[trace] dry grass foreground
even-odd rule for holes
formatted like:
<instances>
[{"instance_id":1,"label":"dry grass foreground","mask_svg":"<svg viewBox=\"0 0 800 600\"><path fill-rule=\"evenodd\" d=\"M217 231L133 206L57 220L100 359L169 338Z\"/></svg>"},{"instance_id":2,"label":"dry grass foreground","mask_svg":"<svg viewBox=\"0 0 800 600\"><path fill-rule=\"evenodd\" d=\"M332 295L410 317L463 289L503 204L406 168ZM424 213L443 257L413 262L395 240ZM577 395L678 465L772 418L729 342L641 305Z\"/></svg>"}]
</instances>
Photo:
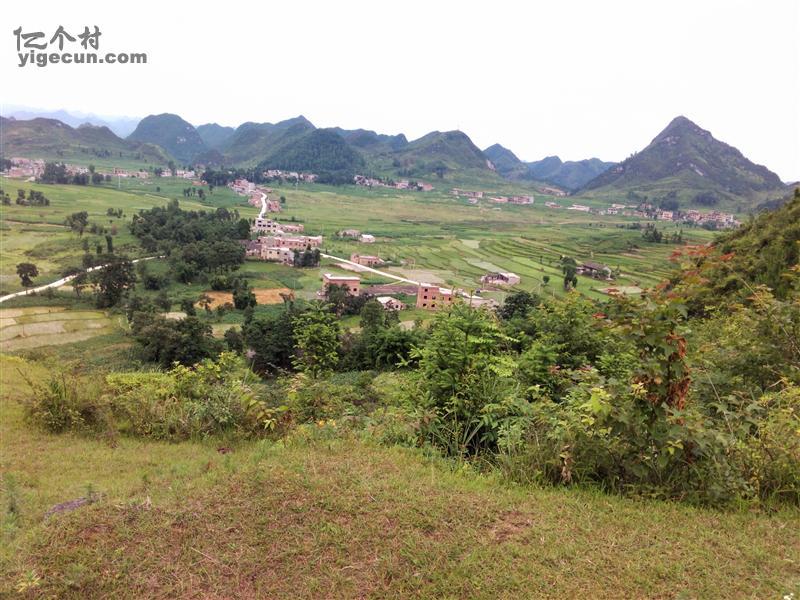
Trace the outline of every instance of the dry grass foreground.
<instances>
[{"instance_id":1,"label":"dry grass foreground","mask_svg":"<svg viewBox=\"0 0 800 600\"><path fill-rule=\"evenodd\" d=\"M506 487L494 479L459 470L408 449L376 447L342 434L331 424L299 431L283 443L247 442L222 455L213 444L163 444L121 439L115 444L72 436L52 436L26 428L14 399L22 392L11 366L27 366L3 358L3 382L12 393L3 394L0 425L5 447L2 459L3 477L14 476L20 488L20 528L7 544L0 568L0 596L36 598L529 598L534 597L643 598L777 598L799 589L800 573L800 514L792 512L771 515L709 511L658 502L640 502L581 491ZM45 518L48 507L82 496L87 482L103 497L94 504ZM13 589L34 575L39 585L20 595ZM41 367L27 365L29 374Z\"/></svg>"}]
</instances>

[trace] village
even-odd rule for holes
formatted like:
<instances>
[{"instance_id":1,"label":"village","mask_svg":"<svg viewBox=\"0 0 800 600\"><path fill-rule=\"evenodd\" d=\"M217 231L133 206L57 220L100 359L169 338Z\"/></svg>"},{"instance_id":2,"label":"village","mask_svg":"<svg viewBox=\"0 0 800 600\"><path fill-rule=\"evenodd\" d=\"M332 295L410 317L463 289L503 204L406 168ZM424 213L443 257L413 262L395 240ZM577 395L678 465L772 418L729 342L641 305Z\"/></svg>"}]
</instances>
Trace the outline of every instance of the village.
<instances>
[{"instance_id":1,"label":"village","mask_svg":"<svg viewBox=\"0 0 800 600\"><path fill-rule=\"evenodd\" d=\"M573 203L566 205L550 200L543 203L545 208L556 210L566 210L602 216L622 216L633 218L680 223L715 229L732 229L740 226L741 222L732 214L716 211L704 212L696 209L680 210L667 210L648 203L630 204L611 203L607 208L594 208L585 204ZM510 196L490 195L486 192L453 188L450 193L457 198L466 198L469 205L478 205L482 199L494 205L508 204L521 205L535 205L535 197L528 195L514 195ZM542 191L548 195L566 197L566 193L555 188L547 188L547 192Z\"/></svg>"}]
</instances>

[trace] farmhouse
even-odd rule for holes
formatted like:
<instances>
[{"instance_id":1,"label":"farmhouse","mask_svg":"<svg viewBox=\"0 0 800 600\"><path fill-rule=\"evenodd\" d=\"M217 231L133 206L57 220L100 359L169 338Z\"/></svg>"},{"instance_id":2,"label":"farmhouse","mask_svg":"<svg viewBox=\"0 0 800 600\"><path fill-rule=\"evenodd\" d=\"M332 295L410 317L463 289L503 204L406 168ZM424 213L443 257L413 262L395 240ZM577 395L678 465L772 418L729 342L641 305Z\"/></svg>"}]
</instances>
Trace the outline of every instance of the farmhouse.
<instances>
[{"instance_id":1,"label":"farmhouse","mask_svg":"<svg viewBox=\"0 0 800 600\"><path fill-rule=\"evenodd\" d=\"M454 290L440 287L436 285L427 283L420 283L417 293L416 307L433 310L452 305L453 301L456 296Z\"/></svg>"},{"instance_id":2,"label":"farmhouse","mask_svg":"<svg viewBox=\"0 0 800 600\"><path fill-rule=\"evenodd\" d=\"M575 204L573 203L569 208L568 206L568 210L571 210L583 212L589 212L591 211L590 207L585 205Z\"/></svg>"},{"instance_id":3,"label":"farmhouse","mask_svg":"<svg viewBox=\"0 0 800 600\"><path fill-rule=\"evenodd\" d=\"M392 297L388 296L380 296L375 299L383 306L384 310L391 311L399 311L405 309L406 305L402 302Z\"/></svg>"},{"instance_id":4,"label":"farmhouse","mask_svg":"<svg viewBox=\"0 0 800 600\"><path fill-rule=\"evenodd\" d=\"M252 228L252 231L262 233L282 234L283 233L302 233L305 227L301 224L294 224L280 223L271 219L261 217L257 217Z\"/></svg>"},{"instance_id":5,"label":"farmhouse","mask_svg":"<svg viewBox=\"0 0 800 600\"><path fill-rule=\"evenodd\" d=\"M381 265L385 262L377 256L367 255L361 255L357 253L351 254L350 261L362 266L372 267Z\"/></svg>"},{"instance_id":6,"label":"farmhouse","mask_svg":"<svg viewBox=\"0 0 800 600\"><path fill-rule=\"evenodd\" d=\"M370 234L362 234L359 239L360 242L365 243L374 243L376 240L375 236Z\"/></svg>"},{"instance_id":7,"label":"farmhouse","mask_svg":"<svg viewBox=\"0 0 800 600\"><path fill-rule=\"evenodd\" d=\"M359 238L361 234L360 230L352 229L346 229L338 232L337 234L339 237L350 238Z\"/></svg>"},{"instance_id":8,"label":"farmhouse","mask_svg":"<svg viewBox=\"0 0 800 600\"><path fill-rule=\"evenodd\" d=\"M259 241L263 246L270 247L298 249L302 250L308 247L316 248L320 246L322 242L322 236L288 236L275 234L262 237L259 238Z\"/></svg>"},{"instance_id":9,"label":"farmhouse","mask_svg":"<svg viewBox=\"0 0 800 600\"><path fill-rule=\"evenodd\" d=\"M322 278L323 284L323 292L327 293L330 286L345 286L349 295L357 296L360 292L360 277L356 276L346 276L334 275L329 273L325 273Z\"/></svg>"},{"instance_id":10,"label":"farmhouse","mask_svg":"<svg viewBox=\"0 0 800 600\"><path fill-rule=\"evenodd\" d=\"M474 191L464 190L456 188L453 188L451 193L458 197L463 196L469 198L474 198L478 199L483 198L483 191Z\"/></svg>"},{"instance_id":11,"label":"farmhouse","mask_svg":"<svg viewBox=\"0 0 800 600\"><path fill-rule=\"evenodd\" d=\"M577 272L581 274L590 276L597 279L602 279L609 280L613 279L611 267L592 261L587 261L578 267Z\"/></svg>"},{"instance_id":12,"label":"farmhouse","mask_svg":"<svg viewBox=\"0 0 800 600\"><path fill-rule=\"evenodd\" d=\"M513 196L508 199L509 203L520 205L530 205L534 204L534 196Z\"/></svg>"},{"instance_id":13,"label":"farmhouse","mask_svg":"<svg viewBox=\"0 0 800 600\"><path fill-rule=\"evenodd\" d=\"M511 286L518 284L521 280L519 276L511 272L492 272L494 273L489 273L481 277L481 283L488 285Z\"/></svg>"},{"instance_id":14,"label":"farmhouse","mask_svg":"<svg viewBox=\"0 0 800 600\"><path fill-rule=\"evenodd\" d=\"M262 246L260 256L262 260L290 265L294 264L294 251L287 247L270 247Z\"/></svg>"},{"instance_id":15,"label":"farmhouse","mask_svg":"<svg viewBox=\"0 0 800 600\"><path fill-rule=\"evenodd\" d=\"M240 243L244 246L245 250L245 255L248 257L260 257L261 253L261 245L258 241L254 240L240 240Z\"/></svg>"}]
</instances>

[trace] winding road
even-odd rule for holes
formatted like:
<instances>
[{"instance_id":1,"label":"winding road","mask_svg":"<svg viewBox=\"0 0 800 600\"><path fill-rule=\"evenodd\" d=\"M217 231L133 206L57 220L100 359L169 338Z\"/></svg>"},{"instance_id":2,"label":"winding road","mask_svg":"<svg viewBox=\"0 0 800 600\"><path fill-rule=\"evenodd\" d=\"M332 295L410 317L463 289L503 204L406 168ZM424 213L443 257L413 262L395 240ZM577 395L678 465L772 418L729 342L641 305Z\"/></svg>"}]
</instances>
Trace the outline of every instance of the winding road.
<instances>
[{"instance_id":1,"label":"winding road","mask_svg":"<svg viewBox=\"0 0 800 600\"><path fill-rule=\"evenodd\" d=\"M60 287L68 283L74 279L79 275L84 273L79 273L77 274L68 276L47 284L34 288L23 290L23 291L7 295L0 297L0 303L19 297L41 292L47 289ZM131 263L136 263L144 261L151 260L158 258L163 258L163 256L152 256L132 260ZM99 265L88 268L83 272L87 273L102 269L109 265Z\"/></svg>"}]
</instances>

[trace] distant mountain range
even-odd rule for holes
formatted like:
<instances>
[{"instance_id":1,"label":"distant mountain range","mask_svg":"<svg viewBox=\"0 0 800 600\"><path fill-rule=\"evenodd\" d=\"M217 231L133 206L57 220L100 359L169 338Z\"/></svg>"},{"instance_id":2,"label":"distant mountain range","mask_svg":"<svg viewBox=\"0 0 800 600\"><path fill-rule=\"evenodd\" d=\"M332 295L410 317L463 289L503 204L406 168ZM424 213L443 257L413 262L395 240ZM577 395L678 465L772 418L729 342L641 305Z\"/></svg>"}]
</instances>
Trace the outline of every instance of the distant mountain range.
<instances>
[{"instance_id":1,"label":"distant mountain range","mask_svg":"<svg viewBox=\"0 0 800 600\"><path fill-rule=\"evenodd\" d=\"M565 189L569 191L575 191L603 172L617 163L605 162L596 158L578 161L563 161L557 156L551 156L535 162L523 162L510 150L499 144L495 144L484 150L484 155L491 161L498 173L509 179L527 179L543 181Z\"/></svg>"},{"instance_id":2,"label":"distant mountain range","mask_svg":"<svg viewBox=\"0 0 800 600\"><path fill-rule=\"evenodd\" d=\"M322 180L346 182L356 173L393 178L446 179L464 178L487 185L508 181L546 183L583 196L613 197L635 201L648 201L665 206L733 206L745 208L780 200L788 190L775 173L746 159L738 150L718 140L685 117L677 117L646 148L618 164L594 158L576 161L563 161L556 155L532 162L522 161L510 150L497 143L482 151L462 131L434 131L410 142L403 134L389 135L363 129L348 130L341 128L319 129L303 115L275 123L244 123L235 128L210 123L195 127L178 115L166 113L143 118L125 140L106 127L84 126L74 128L58 120L37 118L30 120L3 119L3 156L39 154L43 157L76 157L82 155L126 156L152 162L174 160L181 164L202 164L214 167L258 167L315 172L323 175Z\"/></svg>"},{"instance_id":3,"label":"distant mountain range","mask_svg":"<svg viewBox=\"0 0 800 600\"><path fill-rule=\"evenodd\" d=\"M91 162L98 159L115 159L128 162L136 161L158 165L166 164L171 156L161 147L150 143L125 140L117 136L108 127L83 124L78 127L72 127L56 119L36 118L29 120L19 120L0 117L0 139L2 143L1 154L8 158L17 156L79 162Z\"/></svg>"},{"instance_id":4,"label":"distant mountain range","mask_svg":"<svg viewBox=\"0 0 800 600\"><path fill-rule=\"evenodd\" d=\"M141 118L127 117L103 117L90 113L72 112L64 110L49 111L32 109L28 107L19 107L11 106L5 108L3 116L20 120L30 120L36 118L56 119L74 128L84 124L107 127L119 137L127 137L136 127Z\"/></svg>"}]
</instances>

